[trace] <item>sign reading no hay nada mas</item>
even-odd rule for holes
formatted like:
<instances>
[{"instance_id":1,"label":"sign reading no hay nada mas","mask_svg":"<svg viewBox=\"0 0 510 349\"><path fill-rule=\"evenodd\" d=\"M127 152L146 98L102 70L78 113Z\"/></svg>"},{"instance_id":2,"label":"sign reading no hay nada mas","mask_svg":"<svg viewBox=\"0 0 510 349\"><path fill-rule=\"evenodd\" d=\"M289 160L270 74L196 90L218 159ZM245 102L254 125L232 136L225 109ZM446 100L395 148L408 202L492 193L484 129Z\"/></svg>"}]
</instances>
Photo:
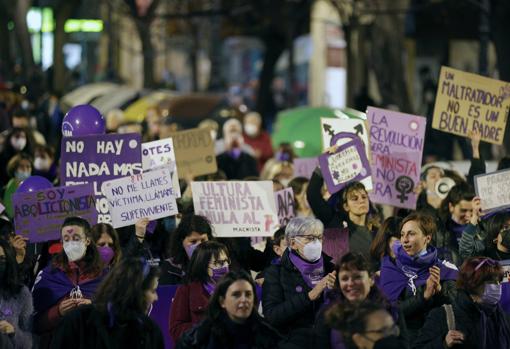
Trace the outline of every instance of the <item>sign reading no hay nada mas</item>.
<instances>
[{"instance_id":1,"label":"sign reading no hay nada mas","mask_svg":"<svg viewBox=\"0 0 510 349\"><path fill-rule=\"evenodd\" d=\"M272 181L217 181L219 182L192 182L193 201L195 214L207 217L214 227L216 236L223 237L235 237L272 236L279 225L279 221L273 191Z\"/></svg>"},{"instance_id":2,"label":"sign reading no hay nada mas","mask_svg":"<svg viewBox=\"0 0 510 349\"><path fill-rule=\"evenodd\" d=\"M424 117L376 108L370 106L367 111L367 117L369 121L369 132L370 136L372 179L374 183L374 190L369 194L372 202L410 209L415 209L417 197L413 190L419 182L424 141L426 122Z\"/></svg>"},{"instance_id":3,"label":"sign reading no hay nada mas","mask_svg":"<svg viewBox=\"0 0 510 349\"><path fill-rule=\"evenodd\" d=\"M134 224L140 219L146 217L153 220L177 214L176 194L172 187L172 183L171 172L169 168L161 168L144 173L105 182L102 185L102 191L108 200L114 229Z\"/></svg>"},{"instance_id":4,"label":"sign reading no hay nada mas","mask_svg":"<svg viewBox=\"0 0 510 349\"><path fill-rule=\"evenodd\" d=\"M96 209L98 213L98 222L111 223L111 218L108 207L108 203L101 191L101 186L103 182L114 179L133 175L142 172L141 149L141 135L134 133L128 134L117 134L95 135L76 137L64 137L62 141L61 150L62 155L61 159L60 176L62 183L66 186L88 183L92 183L96 200Z\"/></svg>"},{"instance_id":5,"label":"sign reading no hay nada mas","mask_svg":"<svg viewBox=\"0 0 510 349\"><path fill-rule=\"evenodd\" d=\"M432 127L442 131L462 136L468 136L471 131L478 130L481 135L481 140L495 144L502 144L510 105L510 84L505 82L469 73L443 66L441 69L434 111Z\"/></svg>"},{"instance_id":6,"label":"sign reading no hay nada mas","mask_svg":"<svg viewBox=\"0 0 510 349\"><path fill-rule=\"evenodd\" d=\"M87 220L91 225L97 223L96 201L92 184L86 184L66 187L56 187L34 192L17 193L13 194L13 202L14 220L16 233L28 238L32 243L60 239L60 228L65 219L70 216L79 216Z\"/></svg>"}]
</instances>

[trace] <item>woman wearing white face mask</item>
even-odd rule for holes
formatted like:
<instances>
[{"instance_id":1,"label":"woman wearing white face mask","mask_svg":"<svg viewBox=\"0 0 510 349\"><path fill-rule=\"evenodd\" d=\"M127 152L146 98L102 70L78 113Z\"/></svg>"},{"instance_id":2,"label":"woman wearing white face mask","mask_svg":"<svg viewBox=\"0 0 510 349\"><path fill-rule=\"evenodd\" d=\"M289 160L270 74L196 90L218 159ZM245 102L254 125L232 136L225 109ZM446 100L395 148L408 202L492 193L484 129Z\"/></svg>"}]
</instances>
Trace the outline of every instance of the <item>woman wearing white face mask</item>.
<instances>
[{"instance_id":1,"label":"woman wearing white face mask","mask_svg":"<svg viewBox=\"0 0 510 349\"><path fill-rule=\"evenodd\" d=\"M263 297L263 310L265 318L283 334L287 336L286 343L282 348L309 348L313 341L313 328L316 315L324 301L323 293L328 288L334 287L336 277L331 259L322 253L322 246L323 224L318 220L311 218L292 218L286 228L285 235L288 246L281 259L281 264L272 265L264 272Z\"/></svg>"},{"instance_id":2,"label":"woman wearing white face mask","mask_svg":"<svg viewBox=\"0 0 510 349\"><path fill-rule=\"evenodd\" d=\"M273 151L271 138L268 132L262 129L262 119L260 114L255 112L250 112L244 116L243 134L245 143L249 145L254 149L255 157L257 161L258 170L261 171L266 161L273 157Z\"/></svg>"},{"instance_id":3,"label":"woman wearing white face mask","mask_svg":"<svg viewBox=\"0 0 510 349\"><path fill-rule=\"evenodd\" d=\"M78 307L89 303L104 275L103 264L95 245L90 236L90 224L81 217L68 217L64 222L61 229L63 251L55 257L51 264L42 270L38 275L34 285L33 294L35 314L34 319L34 331L41 336L40 348L48 348L53 332L65 314Z\"/></svg>"},{"instance_id":4,"label":"woman wearing white face mask","mask_svg":"<svg viewBox=\"0 0 510 349\"><path fill-rule=\"evenodd\" d=\"M157 267L151 267L147 261L142 258L125 258L111 270L98 289L93 304L84 306L66 316L62 324L57 330L51 344L52 348L94 349L113 348L121 348L164 349L164 343L160 328L148 316L152 308L152 304L158 300L157 292L159 271Z\"/></svg>"},{"instance_id":5,"label":"woman wearing white face mask","mask_svg":"<svg viewBox=\"0 0 510 349\"><path fill-rule=\"evenodd\" d=\"M499 304L502 294L502 287L503 271L498 262L486 257L474 257L466 260L461 267L457 281L458 293L452 304L451 313L454 322L448 322L447 309L440 307L431 311L413 347L422 349L423 348L478 348L505 349L510 347L510 318L508 314L504 313Z\"/></svg>"},{"instance_id":6,"label":"woman wearing white face mask","mask_svg":"<svg viewBox=\"0 0 510 349\"><path fill-rule=\"evenodd\" d=\"M54 160L54 152L52 148L48 146L40 145L36 145L34 152L34 166L33 175L41 176L47 178L50 182L54 181L57 175L57 165Z\"/></svg>"},{"instance_id":7,"label":"woman wearing white face mask","mask_svg":"<svg viewBox=\"0 0 510 349\"><path fill-rule=\"evenodd\" d=\"M3 150L0 154L0 163L5 164L0 167L0 183L5 185L8 180L8 176L5 165L17 154L22 152L27 154L33 158L33 148L34 142L30 135L23 129L19 128L12 128L6 136Z\"/></svg>"}]
</instances>

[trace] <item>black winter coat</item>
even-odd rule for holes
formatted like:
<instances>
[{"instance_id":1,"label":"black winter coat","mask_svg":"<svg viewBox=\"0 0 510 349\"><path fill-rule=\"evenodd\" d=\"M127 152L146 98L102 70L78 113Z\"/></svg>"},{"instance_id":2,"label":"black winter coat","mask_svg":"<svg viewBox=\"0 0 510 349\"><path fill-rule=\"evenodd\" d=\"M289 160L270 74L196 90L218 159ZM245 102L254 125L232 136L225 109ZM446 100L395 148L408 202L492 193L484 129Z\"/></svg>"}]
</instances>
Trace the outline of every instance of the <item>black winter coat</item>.
<instances>
[{"instance_id":1,"label":"black winter coat","mask_svg":"<svg viewBox=\"0 0 510 349\"><path fill-rule=\"evenodd\" d=\"M464 334L465 338L462 345L457 345L453 348L474 349L481 349L480 342L481 335L479 327L479 323L481 316L481 311L478 305L472 301L468 294L464 291L460 291L452 305L455 318L456 329ZM444 342L448 331L445 308L439 307L430 312L424 325L414 343L413 348L418 349L441 349L445 348ZM509 322L509 315L505 314L499 307L496 311L500 320L497 326L508 326Z\"/></svg>"},{"instance_id":2,"label":"black winter coat","mask_svg":"<svg viewBox=\"0 0 510 349\"><path fill-rule=\"evenodd\" d=\"M50 348L95 349L112 349L117 348L124 349L128 348L147 349L164 349L164 344L163 337L159 328L150 318L144 317L141 321L134 319L126 324L120 325L109 326L109 316L105 315L97 310L93 305L87 305L73 311L64 318L56 330L51 343Z\"/></svg>"},{"instance_id":3,"label":"black winter coat","mask_svg":"<svg viewBox=\"0 0 510 349\"><path fill-rule=\"evenodd\" d=\"M324 302L323 296L314 301L309 300L308 293L311 289L307 284L299 271L291 261L289 257L290 249L287 249L282 256L280 264L272 265L265 270L264 277L262 302L265 319L281 333L287 336L287 343L281 347L286 348L307 348L312 346L314 334L314 327L315 319ZM334 266L331 262L331 258L323 254L325 274L334 270Z\"/></svg>"},{"instance_id":4,"label":"black winter coat","mask_svg":"<svg viewBox=\"0 0 510 349\"><path fill-rule=\"evenodd\" d=\"M233 349L244 344L243 348L248 347L252 349L277 349L281 336L260 317L257 316L251 319L247 325L237 325L226 319L221 320L221 326L214 329L213 322L209 319L205 319L183 334L176 345L176 349ZM221 328L223 335L218 335L218 328Z\"/></svg>"}]
</instances>

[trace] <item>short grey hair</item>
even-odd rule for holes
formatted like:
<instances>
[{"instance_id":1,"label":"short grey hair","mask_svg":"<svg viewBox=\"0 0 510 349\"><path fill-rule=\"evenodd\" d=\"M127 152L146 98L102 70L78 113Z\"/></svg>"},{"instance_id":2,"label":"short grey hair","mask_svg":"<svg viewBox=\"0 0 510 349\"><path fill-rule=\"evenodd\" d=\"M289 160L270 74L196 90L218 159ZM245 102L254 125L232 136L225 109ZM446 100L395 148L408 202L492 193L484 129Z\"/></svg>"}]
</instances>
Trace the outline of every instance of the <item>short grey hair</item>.
<instances>
[{"instance_id":1,"label":"short grey hair","mask_svg":"<svg viewBox=\"0 0 510 349\"><path fill-rule=\"evenodd\" d=\"M319 220L314 218L308 217L295 217L290 220L286 227L285 232L285 237L289 246L293 237L300 235L305 235L318 232L323 235L324 227L323 223Z\"/></svg>"}]
</instances>

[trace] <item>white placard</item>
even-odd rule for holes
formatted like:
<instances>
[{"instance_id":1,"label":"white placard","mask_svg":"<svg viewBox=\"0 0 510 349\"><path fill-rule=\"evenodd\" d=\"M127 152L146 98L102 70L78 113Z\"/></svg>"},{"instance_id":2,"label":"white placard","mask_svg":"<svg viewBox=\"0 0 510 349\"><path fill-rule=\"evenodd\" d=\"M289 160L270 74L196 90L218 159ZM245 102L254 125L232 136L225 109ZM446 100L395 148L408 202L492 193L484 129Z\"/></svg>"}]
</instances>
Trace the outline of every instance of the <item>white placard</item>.
<instances>
[{"instance_id":1,"label":"white placard","mask_svg":"<svg viewBox=\"0 0 510 349\"><path fill-rule=\"evenodd\" d=\"M170 168L172 179L172 186L175 192L176 198L182 197L181 196L178 173L173 143L172 138L168 138L150 142L142 143L141 147L142 153L142 161L143 171L147 171L162 167Z\"/></svg>"},{"instance_id":2,"label":"white placard","mask_svg":"<svg viewBox=\"0 0 510 349\"><path fill-rule=\"evenodd\" d=\"M167 168L161 168L155 170L131 176L109 181L103 183L102 188L103 192L107 199L112 217L113 227L117 228L134 224L140 219L145 217L154 220L165 217L174 215L178 213L175 195L171 182L171 171Z\"/></svg>"},{"instance_id":3,"label":"white placard","mask_svg":"<svg viewBox=\"0 0 510 349\"><path fill-rule=\"evenodd\" d=\"M482 211L486 212L510 206L510 170L502 170L492 173L475 176L474 180L475 184L475 189L477 196L480 196Z\"/></svg>"},{"instance_id":4,"label":"white placard","mask_svg":"<svg viewBox=\"0 0 510 349\"><path fill-rule=\"evenodd\" d=\"M271 181L223 181L219 182L192 182L193 201L195 214L207 217L214 227L215 235L219 237L241 237L264 236L272 236L279 226L279 221L273 191L273 185Z\"/></svg>"}]
</instances>

